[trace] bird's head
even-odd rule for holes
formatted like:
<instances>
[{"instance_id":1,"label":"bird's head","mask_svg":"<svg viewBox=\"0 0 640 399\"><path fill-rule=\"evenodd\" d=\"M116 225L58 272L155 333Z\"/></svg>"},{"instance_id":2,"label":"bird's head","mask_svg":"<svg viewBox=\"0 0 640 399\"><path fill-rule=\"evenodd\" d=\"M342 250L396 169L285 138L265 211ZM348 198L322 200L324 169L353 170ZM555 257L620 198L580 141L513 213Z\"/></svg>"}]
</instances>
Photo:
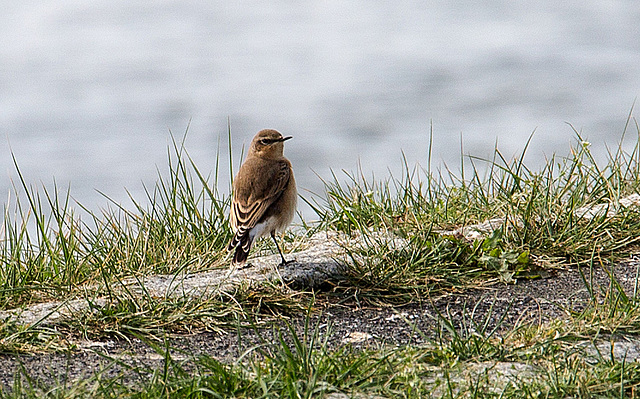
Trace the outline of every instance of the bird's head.
<instances>
[{"instance_id":1,"label":"bird's head","mask_svg":"<svg viewBox=\"0 0 640 399\"><path fill-rule=\"evenodd\" d=\"M292 138L292 136L283 137L282 134L275 130L269 129L259 131L252 141L249 154L269 158L275 158L283 156L284 141Z\"/></svg>"}]
</instances>

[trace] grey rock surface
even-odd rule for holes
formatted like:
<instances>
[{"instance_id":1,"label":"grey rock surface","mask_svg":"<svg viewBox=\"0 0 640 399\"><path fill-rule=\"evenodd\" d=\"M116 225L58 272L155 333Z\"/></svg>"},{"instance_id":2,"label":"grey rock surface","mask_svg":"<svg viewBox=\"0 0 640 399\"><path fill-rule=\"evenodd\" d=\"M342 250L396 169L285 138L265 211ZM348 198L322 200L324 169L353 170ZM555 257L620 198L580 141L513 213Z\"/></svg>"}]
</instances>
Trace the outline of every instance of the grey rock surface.
<instances>
[{"instance_id":1,"label":"grey rock surface","mask_svg":"<svg viewBox=\"0 0 640 399\"><path fill-rule=\"evenodd\" d=\"M350 239L343 235L335 232L322 232L310 237L301 251L287 255L292 261L283 266L279 266L280 258L278 254L250 259L250 263L242 268L217 269L206 272L191 274L185 273L174 275L156 275L124 280L120 289L135 294L164 298L199 298L215 296L232 291L240 286L260 284L266 281L281 281L295 288L315 288L328 281L340 278L341 264L338 259L344 254L341 244ZM42 303L29 306L28 308L0 311L0 321L11 321L21 325L43 325L52 324L65 317L76 315L80 312L105 306L109 302L106 297L91 298L91 305L87 299L75 299Z\"/></svg>"}]
</instances>

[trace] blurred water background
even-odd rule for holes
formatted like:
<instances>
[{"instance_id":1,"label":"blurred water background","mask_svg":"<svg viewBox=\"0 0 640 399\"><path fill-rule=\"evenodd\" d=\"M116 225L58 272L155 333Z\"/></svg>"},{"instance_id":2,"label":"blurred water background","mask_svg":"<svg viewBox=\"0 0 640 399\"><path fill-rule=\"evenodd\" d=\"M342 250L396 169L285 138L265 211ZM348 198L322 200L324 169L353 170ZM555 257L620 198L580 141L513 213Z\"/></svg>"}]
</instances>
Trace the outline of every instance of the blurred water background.
<instances>
[{"instance_id":1,"label":"blurred water background","mask_svg":"<svg viewBox=\"0 0 640 399\"><path fill-rule=\"evenodd\" d=\"M617 144L640 88L640 2L603 0L517 2L506 0L420 1L340 0L300 1L108 0L3 0L0 25L0 202L5 203L17 176L10 154L14 154L29 185L70 188L72 197L90 209L98 209L107 203L98 190L128 207L126 189L138 200L144 200L143 183L151 187L166 167L170 131L180 138L190 125L185 146L203 173L213 171L218 143L226 166L227 122L230 126L236 166L241 150L258 130L269 127L294 136L284 152L292 161L302 195L323 191L319 176L330 177L330 171L355 170L359 162L366 174L381 178L401 170L403 152L409 164L426 164L431 124L433 128L432 168L458 166L460 153L488 156L496 143L507 157L522 150L529 135L536 130L526 161L531 165L542 164L552 153L567 154L576 137L567 122L579 129L600 157ZM228 190L228 173L221 173L220 191Z\"/></svg>"}]
</instances>

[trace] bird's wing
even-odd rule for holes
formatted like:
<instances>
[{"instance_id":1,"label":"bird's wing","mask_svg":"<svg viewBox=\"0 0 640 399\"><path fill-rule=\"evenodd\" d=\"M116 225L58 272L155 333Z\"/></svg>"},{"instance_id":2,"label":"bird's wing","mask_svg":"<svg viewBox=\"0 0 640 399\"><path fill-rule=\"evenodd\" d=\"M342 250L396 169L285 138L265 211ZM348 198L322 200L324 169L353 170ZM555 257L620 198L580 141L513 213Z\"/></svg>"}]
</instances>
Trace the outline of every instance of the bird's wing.
<instances>
[{"instance_id":1,"label":"bird's wing","mask_svg":"<svg viewBox=\"0 0 640 399\"><path fill-rule=\"evenodd\" d=\"M269 207L274 202L281 196L290 180L291 172L291 168L289 162L285 161L280 161L277 168L273 168L271 174L261 173L256 179L254 175L247 178L253 178L250 184L234 184L234 196L231 209L231 222L235 230L241 227L252 228L258 223Z\"/></svg>"}]
</instances>

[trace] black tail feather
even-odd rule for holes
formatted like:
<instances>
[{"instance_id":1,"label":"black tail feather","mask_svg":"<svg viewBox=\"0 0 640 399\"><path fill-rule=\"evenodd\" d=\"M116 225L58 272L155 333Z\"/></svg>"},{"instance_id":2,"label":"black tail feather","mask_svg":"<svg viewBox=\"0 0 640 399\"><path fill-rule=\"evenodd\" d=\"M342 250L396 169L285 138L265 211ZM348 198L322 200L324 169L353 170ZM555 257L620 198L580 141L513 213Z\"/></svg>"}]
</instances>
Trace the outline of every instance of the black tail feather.
<instances>
[{"instance_id":1,"label":"black tail feather","mask_svg":"<svg viewBox=\"0 0 640 399\"><path fill-rule=\"evenodd\" d=\"M236 248L233 259L233 264L241 264L245 263L248 257L249 253L248 251L245 251L243 247L239 245Z\"/></svg>"},{"instance_id":2,"label":"black tail feather","mask_svg":"<svg viewBox=\"0 0 640 399\"><path fill-rule=\"evenodd\" d=\"M252 241L249 232L250 230L240 227L232 239L228 246L228 250L231 251L235 248L235 251L233 259L233 264L240 264L245 263L248 257L251 247Z\"/></svg>"}]
</instances>

